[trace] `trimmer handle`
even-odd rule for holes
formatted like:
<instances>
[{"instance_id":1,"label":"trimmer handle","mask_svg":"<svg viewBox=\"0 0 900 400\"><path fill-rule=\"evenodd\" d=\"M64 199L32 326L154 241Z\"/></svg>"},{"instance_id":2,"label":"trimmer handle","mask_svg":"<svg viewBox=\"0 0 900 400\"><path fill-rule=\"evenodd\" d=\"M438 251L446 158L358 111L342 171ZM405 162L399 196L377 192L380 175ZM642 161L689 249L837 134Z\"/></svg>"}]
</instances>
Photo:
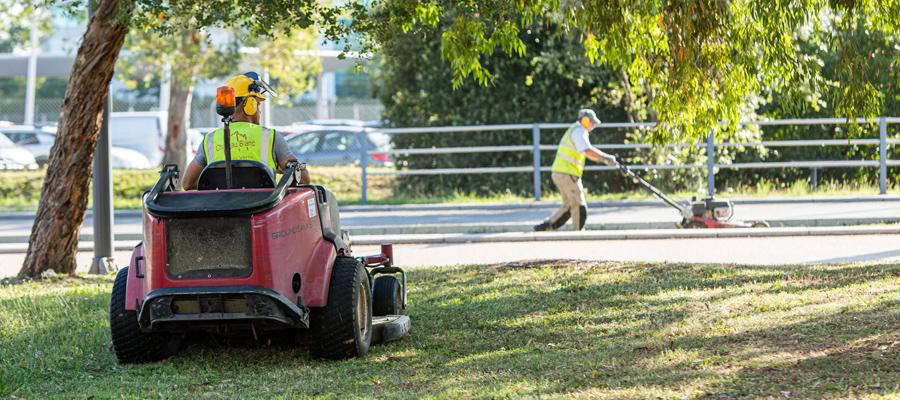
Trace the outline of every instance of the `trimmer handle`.
<instances>
[{"instance_id":1,"label":"trimmer handle","mask_svg":"<svg viewBox=\"0 0 900 400\"><path fill-rule=\"evenodd\" d=\"M619 172L623 175L629 178L632 174L627 165L625 165L621 160L620 162L620 157L616 154L610 154L613 158L615 165L615 166Z\"/></svg>"}]
</instances>

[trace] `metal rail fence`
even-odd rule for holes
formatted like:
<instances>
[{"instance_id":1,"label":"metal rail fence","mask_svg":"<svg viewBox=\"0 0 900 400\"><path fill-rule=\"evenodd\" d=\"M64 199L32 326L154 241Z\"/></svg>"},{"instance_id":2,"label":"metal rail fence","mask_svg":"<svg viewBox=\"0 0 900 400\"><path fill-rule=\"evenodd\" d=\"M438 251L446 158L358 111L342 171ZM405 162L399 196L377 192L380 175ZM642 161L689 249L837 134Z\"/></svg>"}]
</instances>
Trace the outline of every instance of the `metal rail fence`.
<instances>
[{"instance_id":1,"label":"metal rail fence","mask_svg":"<svg viewBox=\"0 0 900 400\"><path fill-rule=\"evenodd\" d=\"M550 172L551 167L541 165L540 151L556 151L557 145L541 145L541 129L566 129L571 123L537 123L525 124L399 128L379 130L386 134L433 134L437 133L532 130L532 145L488 146L395 149L389 151L360 149L362 190L360 203L367 204L367 175L435 175L501 173L518 173L531 172L533 176L533 193L536 201L541 200L541 172ZM715 193L715 169L809 168L813 170L830 167L879 167L880 194L885 194L887 190L887 166L900 166L900 160L888 160L886 146L900 143L900 139L887 138L887 125L900 123L900 117L878 117L872 121L860 117L856 122L860 124L877 122L879 129L879 139L835 139L745 142L728 142L716 143L711 132L705 143L691 144L668 144L668 148L682 148L686 147L707 148L707 164L656 164L633 165L628 167L638 170L669 169L706 169L707 181L707 192L712 197ZM879 145L879 160L831 160L733 163L729 164L715 164L715 147L796 147L819 146L844 146L849 145ZM533 152L533 161L531 166L422 169L367 171L367 159L374 154L395 154L419 155L489 153L496 152ZM832 125L848 123L844 118L817 118L747 121L740 125L773 126L798 125ZM598 129L625 128L652 128L656 123L603 123ZM644 149L653 147L648 144L596 144L599 149ZM585 170L613 170L614 166L586 166Z\"/></svg>"}]
</instances>

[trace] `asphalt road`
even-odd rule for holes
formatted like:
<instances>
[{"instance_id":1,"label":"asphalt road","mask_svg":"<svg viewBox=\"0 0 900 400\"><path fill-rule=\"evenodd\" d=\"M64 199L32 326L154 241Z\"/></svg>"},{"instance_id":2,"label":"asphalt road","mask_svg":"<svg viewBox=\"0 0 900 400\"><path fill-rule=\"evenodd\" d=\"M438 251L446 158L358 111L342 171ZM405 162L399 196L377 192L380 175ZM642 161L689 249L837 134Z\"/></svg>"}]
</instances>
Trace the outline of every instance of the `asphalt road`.
<instances>
[{"instance_id":1,"label":"asphalt road","mask_svg":"<svg viewBox=\"0 0 900 400\"><path fill-rule=\"evenodd\" d=\"M453 233L525 232L553 212L552 206L503 208L486 206L460 209L394 208L385 209L374 207L361 211L342 211L341 216L342 226L353 235ZM819 202L813 201L770 204L736 204L734 219L747 220L767 220L774 226L828 226L865 224L900 221L900 201L886 201L871 200L846 202ZM677 211L664 205L641 202L634 205L621 205L601 207L591 207L587 223L588 229L637 229L672 228L680 219ZM6 218L0 215L0 243L26 242L33 221L29 218ZM131 240L139 239L141 228L141 217L136 213L131 214L115 218L115 234L120 235L130 235ZM87 218L81 235L92 233L92 219Z\"/></svg>"},{"instance_id":2,"label":"asphalt road","mask_svg":"<svg viewBox=\"0 0 900 400\"><path fill-rule=\"evenodd\" d=\"M807 263L825 263L900 260L900 235L855 235L851 236L813 236L746 238L634 240L570 241L415 245L395 245L394 254L399 266L412 266L470 264L493 264L516 261L546 259L565 259L652 262L671 262L773 265ZM0 254L0 277L12 276L17 273L25 256L21 254ZM78 253L79 270L87 271L92 256L89 252ZM354 246L355 256L378 253L378 246ZM120 251L114 254L119 265L126 265L130 258L130 252Z\"/></svg>"}]
</instances>

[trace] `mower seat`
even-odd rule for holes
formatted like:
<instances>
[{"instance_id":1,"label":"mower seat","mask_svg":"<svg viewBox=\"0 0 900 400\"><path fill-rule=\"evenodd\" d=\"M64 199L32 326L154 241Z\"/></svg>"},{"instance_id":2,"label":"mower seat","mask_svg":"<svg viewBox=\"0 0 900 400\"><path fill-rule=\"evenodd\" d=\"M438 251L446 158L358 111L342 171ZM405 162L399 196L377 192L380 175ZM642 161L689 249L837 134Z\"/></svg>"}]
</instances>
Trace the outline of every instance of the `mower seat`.
<instances>
[{"instance_id":1,"label":"mower seat","mask_svg":"<svg viewBox=\"0 0 900 400\"><path fill-rule=\"evenodd\" d=\"M241 160L232 160L232 171L233 189L243 189L274 188L275 184L274 173L269 167L261 163L255 161ZM225 162L219 161L208 165L202 171L199 178L198 186L198 190L222 190L227 188Z\"/></svg>"}]
</instances>

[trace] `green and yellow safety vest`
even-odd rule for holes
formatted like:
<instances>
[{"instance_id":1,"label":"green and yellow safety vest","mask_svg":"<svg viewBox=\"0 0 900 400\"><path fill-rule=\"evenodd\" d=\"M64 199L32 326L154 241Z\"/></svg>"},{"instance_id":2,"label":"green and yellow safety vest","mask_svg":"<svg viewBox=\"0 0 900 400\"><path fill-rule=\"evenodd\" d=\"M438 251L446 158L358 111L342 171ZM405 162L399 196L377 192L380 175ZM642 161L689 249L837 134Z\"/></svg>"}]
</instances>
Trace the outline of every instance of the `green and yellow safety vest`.
<instances>
[{"instance_id":1,"label":"green and yellow safety vest","mask_svg":"<svg viewBox=\"0 0 900 400\"><path fill-rule=\"evenodd\" d=\"M231 156L232 160L256 161L269 166L274 171L278 169L273 156L274 130L268 128L264 129L259 125L246 122L233 122L230 126L231 135L230 140ZM205 136L203 146L207 164L220 161L225 161L224 142L224 128L219 128Z\"/></svg>"},{"instance_id":2,"label":"green and yellow safety vest","mask_svg":"<svg viewBox=\"0 0 900 400\"><path fill-rule=\"evenodd\" d=\"M561 140L558 148L556 157L552 166L552 172L562 173L578 177L582 177L585 163L586 156L578 151L571 137L572 132L580 125L576 122L568 128Z\"/></svg>"}]
</instances>

